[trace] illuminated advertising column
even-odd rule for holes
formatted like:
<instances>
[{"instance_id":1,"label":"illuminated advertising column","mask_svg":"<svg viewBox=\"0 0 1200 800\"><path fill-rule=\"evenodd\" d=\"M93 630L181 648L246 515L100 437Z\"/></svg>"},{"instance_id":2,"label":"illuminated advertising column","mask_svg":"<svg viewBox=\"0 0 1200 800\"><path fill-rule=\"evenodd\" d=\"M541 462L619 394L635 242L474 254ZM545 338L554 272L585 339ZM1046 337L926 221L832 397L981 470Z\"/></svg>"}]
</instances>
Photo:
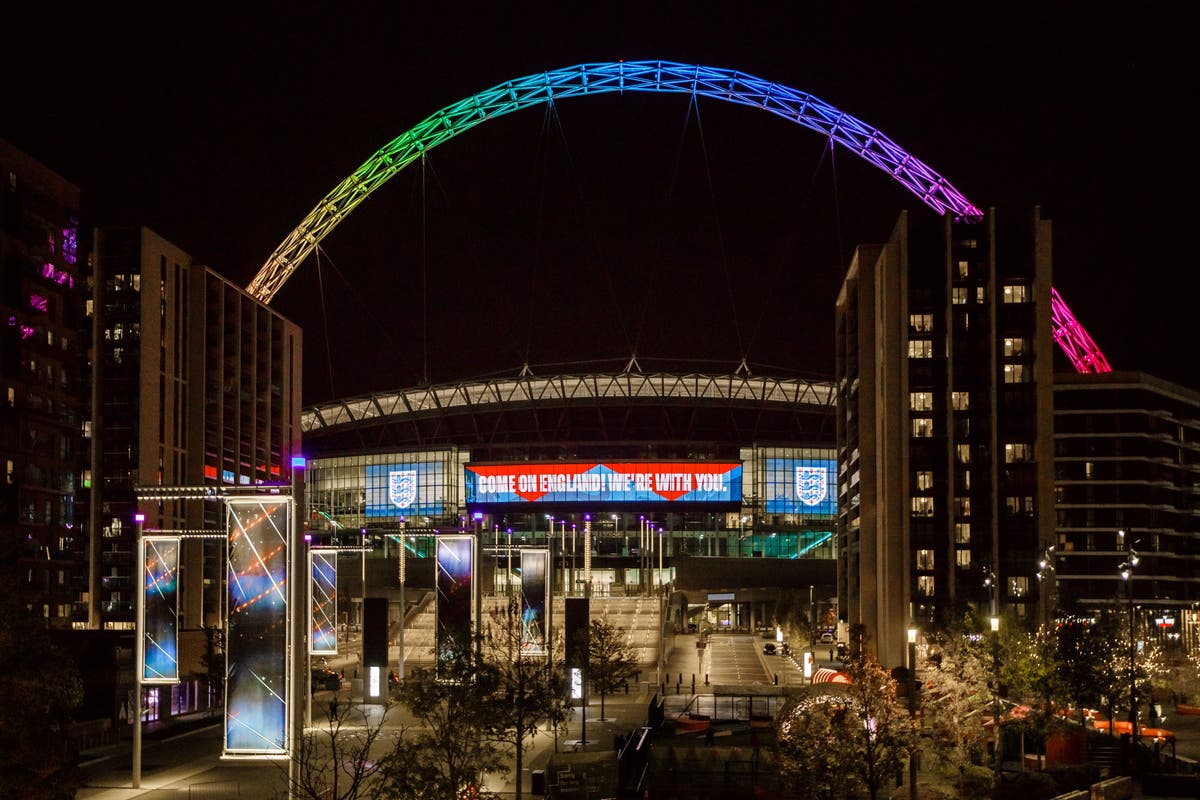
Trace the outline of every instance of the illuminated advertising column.
<instances>
[{"instance_id":1,"label":"illuminated advertising column","mask_svg":"<svg viewBox=\"0 0 1200 800\"><path fill-rule=\"evenodd\" d=\"M437 536L436 563L436 651L439 664L449 659L455 651L464 651L471 646L471 637L475 622L475 537L468 535Z\"/></svg>"},{"instance_id":2,"label":"illuminated advertising column","mask_svg":"<svg viewBox=\"0 0 1200 800\"><path fill-rule=\"evenodd\" d=\"M521 577L521 632L520 647L522 655L543 657L549 654L548 644L551 639L550 606L548 601L547 578L549 573L550 553L549 549L523 549L520 555Z\"/></svg>"},{"instance_id":3,"label":"illuminated advertising column","mask_svg":"<svg viewBox=\"0 0 1200 800\"><path fill-rule=\"evenodd\" d=\"M226 710L224 756L274 756L287 754L289 722L289 694L288 643L289 613L287 593L291 499L232 498L227 501L228 545L227 551L228 609L226 644Z\"/></svg>"},{"instance_id":4,"label":"illuminated advertising column","mask_svg":"<svg viewBox=\"0 0 1200 800\"><path fill-rule=\"evenodd\" d=\"M310 566L311 584L309 621L310 641L310 653L314 655L334 655L338 653L337 630L337 573L336 550L315 549L310 551Z\"/></svg>"},{"instance_id":5,"label":"illuminated advertising column","mask_svg":"<svg viewBox=\"0 0 1200 800\"><path fill-rule=\"evenodd\" d=\"M142 580L139 586L140 596L139 608L141 617L139 628L138 654L142 684L176 683L179 679L177 654L178 610L178 570L180 551L180 541L178 537L146 536L139 540L139 561L142 565Z\"/></svg>"}]
</instances>

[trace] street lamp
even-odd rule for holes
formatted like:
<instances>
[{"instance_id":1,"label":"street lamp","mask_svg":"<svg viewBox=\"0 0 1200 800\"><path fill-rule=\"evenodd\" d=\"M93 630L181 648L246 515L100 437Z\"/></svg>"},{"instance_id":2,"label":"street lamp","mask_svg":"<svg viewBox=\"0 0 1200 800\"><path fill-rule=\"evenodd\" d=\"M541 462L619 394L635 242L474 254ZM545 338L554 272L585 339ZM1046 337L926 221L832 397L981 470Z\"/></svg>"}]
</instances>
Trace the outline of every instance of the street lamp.
<instances>
[{"instance_id":1,"label":"street lamp","mask_svg":"<svg viewBox=\"0 0 1200 800\"><path fill-rule=\"evenodd\" d=\"M1002 762L1001 757L1001 734L1000 730L1001 710L1001 704L999 695L1000 687L999 642L1000 618L993 615L990 619L990 627L992 632L994 685L993 698L994 711L993 726L995 738L995 756L997 781L999 780Z\"/></svg>"},{"instance_id":2,"label":"street lamp","mask_svg":"<svg viewBox=\"0 0 1200 800\"><path fill-rule=\"evenodd\" d=\"M909 691L909 706L910 718L915 718L917 714L917 689L916 666L916 648L918 633L917 627L909 627L907 631L907 656L910 682ZM910 800L917 800L917 759L915 751L909 756L909 772Z\"/></svg>"},{"instance_id":3,"label":"street lamp","mask_svg":"<svg viewBox=\"0 0 1200 800\"><path fill-rule=\"evenodd\" d=\"M1131 727L1133 748L1135 753L1139 740L1139 733L1136 684L1135 659L1134 593L1133 589L1134 569L1139 562L1138 553L1132 548L1135 543L1127 543L1125 530L1118 530L1119 543L1125 550L1126 558L1119 568L1119 574L1126 583L1126 589L1128 609L1128 660L1129 682L1129 719Z\"/></svg>"}]
</instances>

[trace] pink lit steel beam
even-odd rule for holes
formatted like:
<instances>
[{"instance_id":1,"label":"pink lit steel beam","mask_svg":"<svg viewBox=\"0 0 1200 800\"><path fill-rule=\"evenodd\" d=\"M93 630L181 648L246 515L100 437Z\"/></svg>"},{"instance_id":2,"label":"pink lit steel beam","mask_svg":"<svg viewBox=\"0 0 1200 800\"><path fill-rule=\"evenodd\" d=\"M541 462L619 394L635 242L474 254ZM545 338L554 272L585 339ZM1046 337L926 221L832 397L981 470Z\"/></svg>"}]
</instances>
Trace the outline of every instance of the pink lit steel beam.
<instances>
[{"instance_id":1,"label":"pink lit steel beam","mask_svg":"<svg viewBox=\"0 0 1200 800\"><path fill-rule=\"evenodd\" d=\"M1074 316L1055 288L1051 288L1051 308L1053 335L1055 340L1079 373L1104 373L1111 372L1111 368L1103 354L1087 332Z\"/></svg>"}]
</instances>

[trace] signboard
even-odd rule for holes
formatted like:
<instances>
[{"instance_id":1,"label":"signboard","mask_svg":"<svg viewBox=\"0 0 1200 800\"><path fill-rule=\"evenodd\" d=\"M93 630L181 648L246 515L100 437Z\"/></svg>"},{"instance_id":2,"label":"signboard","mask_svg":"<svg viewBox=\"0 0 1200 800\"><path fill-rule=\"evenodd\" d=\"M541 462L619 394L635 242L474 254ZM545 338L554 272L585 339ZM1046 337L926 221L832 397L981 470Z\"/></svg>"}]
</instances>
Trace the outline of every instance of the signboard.
<instances>
[{"instance_id":1,"label":"signboard","mask_svg":"<svg viewBox=\"0 0 1200 800\"><path fill-rule=\"evenodd\" d=\"M448 659L457 650L469 648L474 624L475 594L475 537L468 535L437 536L436 545L436 650L439 663Z\"/></svg>"},{"instance_id":2,"label":"signboard","mask_svg":"<svg viewBox=\"0 0 1200 800\"><path fill-rule=\"evenodd\" d=\"M336 550L313 549L309 551L311 580L309 626L310 636L310 655L333 655L338 653L337 630L337 555Z\"/></svg>"},{"instance_id":3,"label":"signboard","mask_svg":"<svg viewBox=\"0 0 1200 800\"><path fill-rule=\"evenodd\" d=\"M622 462L522 463L465 466L466 502L471 505L529 503L571 504L576 503L740 503L742 498L742 466L740 462Z\"/></svg>"},{"instance_id":4,"label":"signboard","mask_svg":"<svg viewBox=\"0 0 1200 800\"><path fill-rule=\"evenodd\" d=\"M287 602L288 560L288 533L290 529L290 499L231 498L226 501L228 537L227 573L228 589L227 605L225 755L282 755L287 752L288 690L287 636L289 611Z\"/></svg>"},{"instance_id":5,"label":"signboard","mask_svg":"<svg viewBox=\"0 0 1200 800\"><path fill-rule=\"evenodd\" d=\"M150 684L175 683L179 680L177 652L178 614L178 570L180 554L180 539L176 537L146 536L139 541L139 563L143 564L139 606L141 619L139 629L142 633L139 643L141 682Z\"/></svg>"},{"instance_id":6,"label":"signboard","mask_svg":"<svg viewBox=\"0 0 1200 800\"><path fill-rule=\"evenodd\" d=\"M550 637L549 606L547 599L547 578L549 571L550 551L546 549L521 549L520 554L521 580L521 611L520 652L527 656L545 656L549 653L547 644Z\"/></svg>"},{"instance_id":7,"label":"signboard","mask_svg":"<svg viewBox=\"0 0 1200 800\"><path fill-rule=\"evenodd\" d=\"M823 459L769 458L765 460L765 478L763 490L766 513L791 514L810 516L836 516L836 461Z\"/></svg>"},{"instance_id":8,"label":"signboard","mask_svg":"<svg viewBox=\"0 0 1200 800\"><path fill-rule=\"evenodd\" d=\"M446 471L443 463L438 461L365 466L365 516L370 517L389 517L432 516L443 514L445 509Z\"/></svg>"}]
</instances>

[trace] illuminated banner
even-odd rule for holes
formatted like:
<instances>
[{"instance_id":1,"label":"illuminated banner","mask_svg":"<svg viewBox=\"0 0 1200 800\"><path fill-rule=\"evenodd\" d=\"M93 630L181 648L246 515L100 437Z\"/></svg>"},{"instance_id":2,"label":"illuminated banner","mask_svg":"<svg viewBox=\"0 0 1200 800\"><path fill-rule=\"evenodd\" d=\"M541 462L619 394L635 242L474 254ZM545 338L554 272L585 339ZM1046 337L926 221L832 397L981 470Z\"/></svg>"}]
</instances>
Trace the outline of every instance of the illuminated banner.
<instances>
[{"instance_id":1,"label":"illuminated banner","mask_svg":"<svg viewBox=\"0 0 1200 800\"><path fill-rule=\"evenodd\" d=\"M521 634L520 647L522 655L537 656L544 656L548 654L547 643L550 635L549 605L547 601L547 577L549 573L550 551L546 549L521 549L520 554L522 603L521 604Z\"/></svg>"},{"instance_id":2,"label":"illuminated banner","mask_svg":"<svg viewBox=\"0 0 1200 800\"><path fill-rule=\"evenodd\" d=\"M146 536L140 541L139 562L143 565L140 592L141 637L139 644L142 683L178 683L177 639L178 623L177 611L180 540L176 537Z\"/></svg>"},{"instance_id":3,"label":"illuminated banner","mask_svg":"<svg viewBox=\"0 0 1200 800\"><path fill-rule=\"evenodd\" d=\"M538 464L465 465L466 503L471 504L540 503L721 503L740 502L742 498L742 466L740 462L675 462L567 463L557 462Z\"/></svg>"},{"instance_id":4,"label":"illuminated banner","mask_svg":"<svg viewBox=\"0 0 1200 800\"><path fill-rule=\"evenodd\" d=\"M402 517L424 515L439 515L444 513L446 484L444 463L440 462L418 462L384 465L370 465L365 467L365 515L369 517Z\"/></svg>"},{"instance_id":5,"label":"illuminated banner","mask_svg":"<svg viewBox=\"0 0 1200 800\"><path fill-rule=\"evenodd\" d=\"M319 655L332 655L338 653L337 632L337 598L336 589L337 581L336 550L312 549L310 553L310 571L311 579L309 628L310 634L310 654Z\"/></svg>"},{"instance_id":6,"label":"illuminated banner","mask_svg":"<svg viewBox=\"0 0 1200 800\"><path fill-rule=\"evenodd\" d=\"M469 535L437 536L436 573L436 651L440 662L446 660L457 650L465 650L471 646L471 635L474 628L475 592L475 538Z\"/></svg>"},{"instance_id":7,"label":"illuminated banner","mask_svg":"<svg viewBox=\"0 0 1200 800\"><path fill-rule=\"evenodd\" d=\"M764 487L765 510L769 513L792 514L810 516L836 516L836 465L833 460L817 459L769 458L765 460L766 473Z\"/></svg>"},{"instance_id":8,"label":"illuminated banner","mask_svg":"<svg viewBox=\"0 0 1200 800\"><path fill-rule=\"evenodd\" d=\"M228 545L227 577L228 583L228 610L226 652L226 710L224 755L274 755L287 753L288 689L287 639L288 619L287 588L288 574L288 534L290 527L290 500L235 499L227 499Z\"/></svg>"}]
</instances>

